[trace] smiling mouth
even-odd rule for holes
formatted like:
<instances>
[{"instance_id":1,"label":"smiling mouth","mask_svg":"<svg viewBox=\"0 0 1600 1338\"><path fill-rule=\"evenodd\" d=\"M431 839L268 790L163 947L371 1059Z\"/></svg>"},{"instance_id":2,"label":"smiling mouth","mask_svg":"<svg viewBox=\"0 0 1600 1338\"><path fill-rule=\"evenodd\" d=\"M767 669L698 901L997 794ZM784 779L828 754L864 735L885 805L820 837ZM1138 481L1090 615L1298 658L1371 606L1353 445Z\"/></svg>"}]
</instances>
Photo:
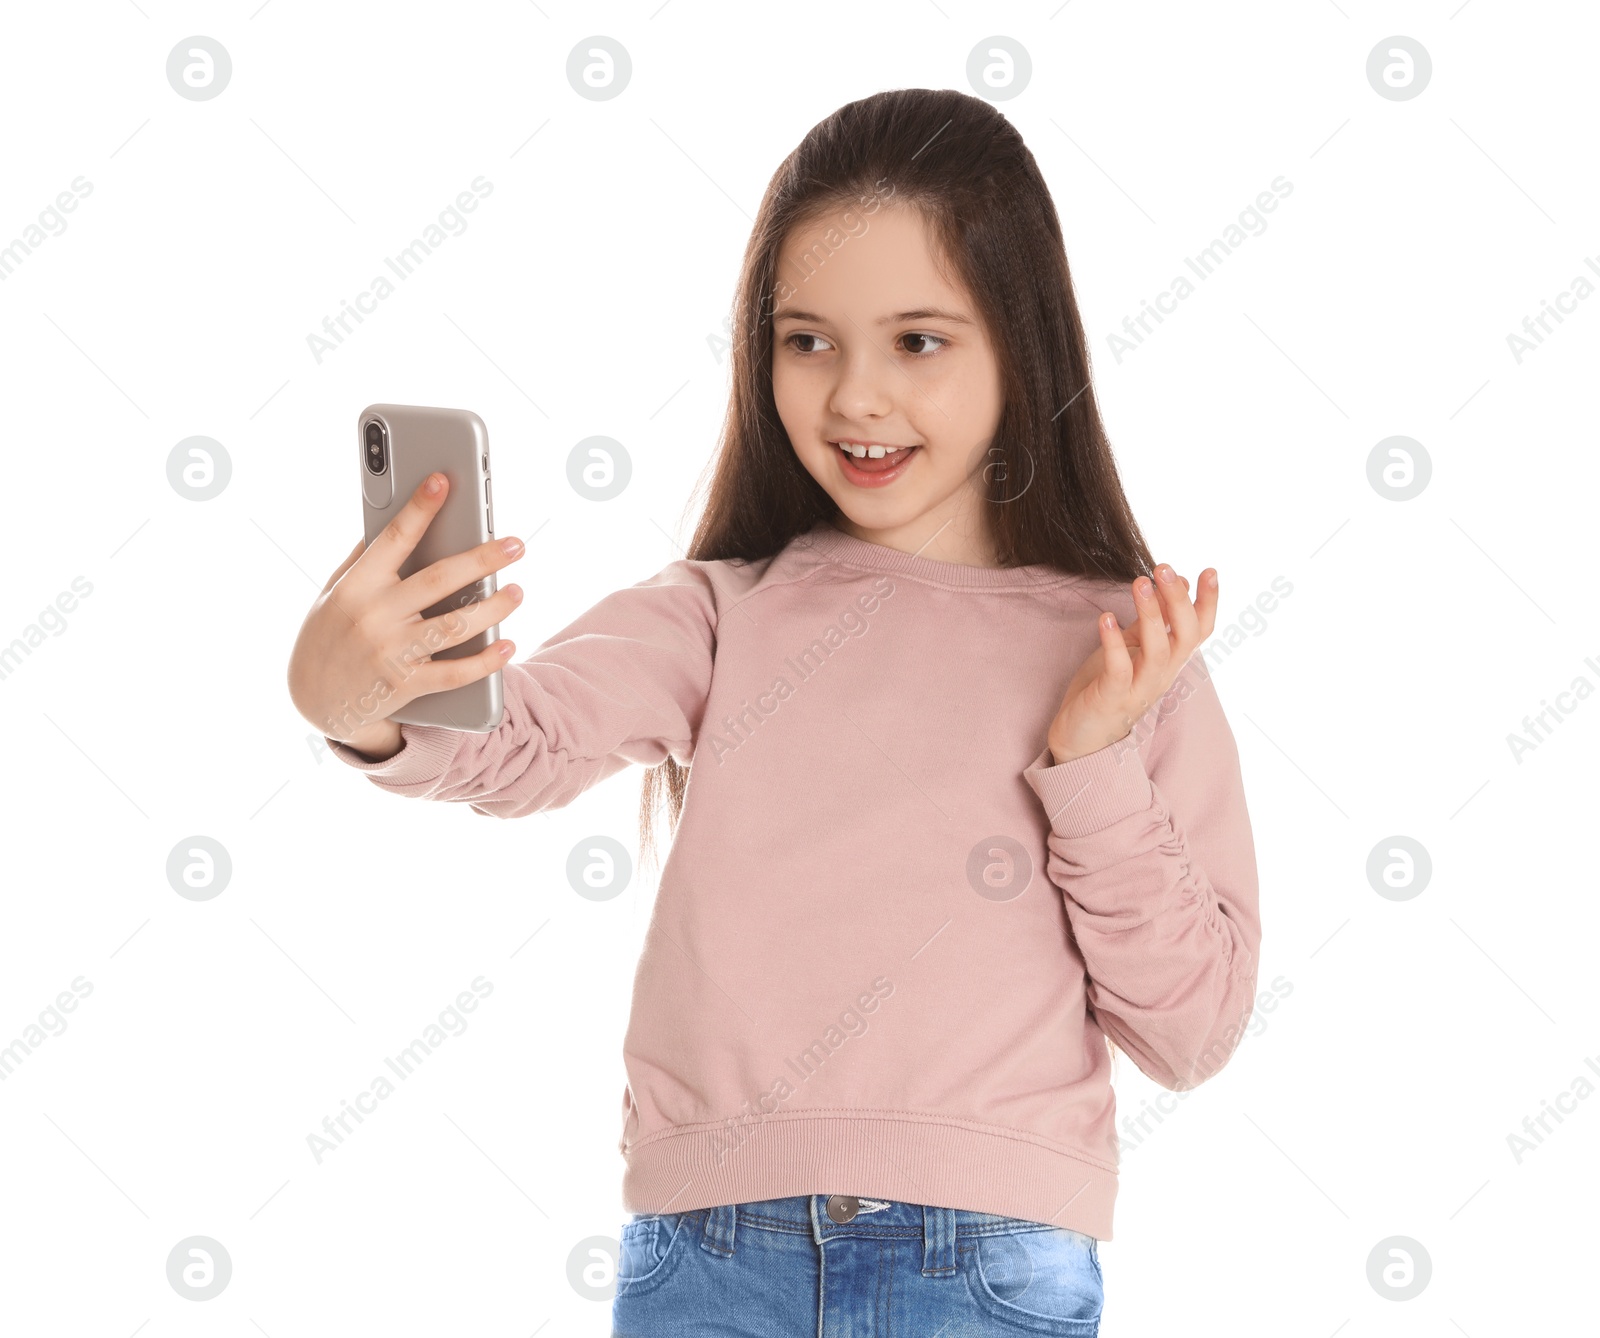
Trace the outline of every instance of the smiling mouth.
<instances>
[{"instance_id":1,"label":"smiling mouth","mask_svg":"<svg viewBox=\"0 0 1600 1338\"><path fill-rule=\"evenodd\" d=\"M897 475L921 445L901 446L888 444L847 441L834 441L829 443L839 454L846 477L859 476L887 481L889 474Z\"/></svg>"}]
</instances>

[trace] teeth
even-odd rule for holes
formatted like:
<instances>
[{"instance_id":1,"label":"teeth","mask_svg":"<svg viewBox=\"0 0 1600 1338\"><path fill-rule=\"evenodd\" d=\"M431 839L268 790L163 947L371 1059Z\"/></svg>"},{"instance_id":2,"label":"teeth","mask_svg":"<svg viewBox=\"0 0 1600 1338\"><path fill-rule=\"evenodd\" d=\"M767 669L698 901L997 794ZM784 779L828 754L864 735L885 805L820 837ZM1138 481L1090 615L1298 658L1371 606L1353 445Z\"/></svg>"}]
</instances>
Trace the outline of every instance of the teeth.
<instances>
[{"instance_id":1,"label":"teeth","mask_svg":"<svg viewBox=\"0 0 1600 1338\"><path fill-rule=\"evenodd\" d=\"M843 450L857 458L871 457L875 459L896 453L903 449L909 449L896 446L887 446L879 444L862 445L861 444L836 443Z\"/></svg>"}]
</instances>

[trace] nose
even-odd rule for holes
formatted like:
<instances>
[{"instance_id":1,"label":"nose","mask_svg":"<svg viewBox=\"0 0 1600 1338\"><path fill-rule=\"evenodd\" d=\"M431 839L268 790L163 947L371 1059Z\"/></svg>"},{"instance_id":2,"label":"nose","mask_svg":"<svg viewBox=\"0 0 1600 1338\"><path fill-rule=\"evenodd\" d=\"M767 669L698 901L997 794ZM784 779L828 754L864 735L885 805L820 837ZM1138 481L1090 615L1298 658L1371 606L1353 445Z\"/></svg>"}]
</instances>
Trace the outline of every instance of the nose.
<instances>
[{"instance_id":1,"label":"nose","mask_svg":"<svg viewBox=\"0 0 1600 1338\"><path fill-rule=\"evenodd\" d=\"M871 343L854 348L837 362L837 376L830 395L829 409L838 419L848 422L858 422L887 415L893 407L892 390L887 379L897 374L883 351Z\"/></svg>"}]
</instances>

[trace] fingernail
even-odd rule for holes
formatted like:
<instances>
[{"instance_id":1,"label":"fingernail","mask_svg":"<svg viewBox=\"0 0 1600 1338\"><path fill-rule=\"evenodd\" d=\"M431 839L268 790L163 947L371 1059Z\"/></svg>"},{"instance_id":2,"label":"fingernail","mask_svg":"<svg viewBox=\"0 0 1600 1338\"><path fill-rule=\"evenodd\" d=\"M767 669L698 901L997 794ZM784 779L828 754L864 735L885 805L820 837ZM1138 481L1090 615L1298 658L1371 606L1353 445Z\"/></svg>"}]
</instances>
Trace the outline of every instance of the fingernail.
<instances>
[{"instance_id":1,"label":"fingernail","mask_svg":"<svg viewBox=\"0 0 1600 1338\"><path fill-rule=\"evenodd\" d=\"M1157 567L1157 573L1159 577L1163 582L1170 583L1175 580L1175 572L1168 564L1163 564Z\"/></svg>"},{"instance_id":2,"label":"fingernail","mask_svg":"<svg viewBox=\"0 0 1600 1338\"><path fill-rule=\"evenodd\" d=\"M523 551L523 545L519 538L511 537L502 541L501 547L505 553L511 556L515 556L519 554Z\"/></svg>"},{"instance_id":3,"label":"fingernail","mask_svg":"<svg viewBox=\"0 0 1600 1338\"><path fill-rule=\"evenodd\" d=\"M442 478L437 472L429 475L425 482L424 489L428 494L433 494L438 492L442 485Z\"/></svg>"},{"instance_id":4,"label":"fingernail","mask_svg":"<svg viewBox=\"0 0 1600 1338\"><path fill-rule=\"evenodd\" d=\"M1153 587L1151 583L1147 578L1142 577L1136 582L1135 589L1140 598L1150 598L1153 593Z\"/></svg>"}]
</instances>

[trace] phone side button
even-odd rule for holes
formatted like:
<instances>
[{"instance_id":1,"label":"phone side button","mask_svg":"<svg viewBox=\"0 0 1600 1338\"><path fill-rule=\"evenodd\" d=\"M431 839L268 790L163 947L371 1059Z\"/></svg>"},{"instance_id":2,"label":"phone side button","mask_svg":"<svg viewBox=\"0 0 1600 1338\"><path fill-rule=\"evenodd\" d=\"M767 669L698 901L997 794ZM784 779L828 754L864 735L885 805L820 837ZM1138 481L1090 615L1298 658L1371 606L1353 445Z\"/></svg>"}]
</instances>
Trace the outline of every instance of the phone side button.
<instances>
[{"instance_id":1,"label":"phone side button","mask_svg":"<svg viewBox=\"0 0 1600 1338\"><path fill-rule=\"evenodd\" d=\"M486 477L485 484L487 525L490 538L494 536L494 527L492 505L492 480Z\"/></svg>"}]
</instances>

